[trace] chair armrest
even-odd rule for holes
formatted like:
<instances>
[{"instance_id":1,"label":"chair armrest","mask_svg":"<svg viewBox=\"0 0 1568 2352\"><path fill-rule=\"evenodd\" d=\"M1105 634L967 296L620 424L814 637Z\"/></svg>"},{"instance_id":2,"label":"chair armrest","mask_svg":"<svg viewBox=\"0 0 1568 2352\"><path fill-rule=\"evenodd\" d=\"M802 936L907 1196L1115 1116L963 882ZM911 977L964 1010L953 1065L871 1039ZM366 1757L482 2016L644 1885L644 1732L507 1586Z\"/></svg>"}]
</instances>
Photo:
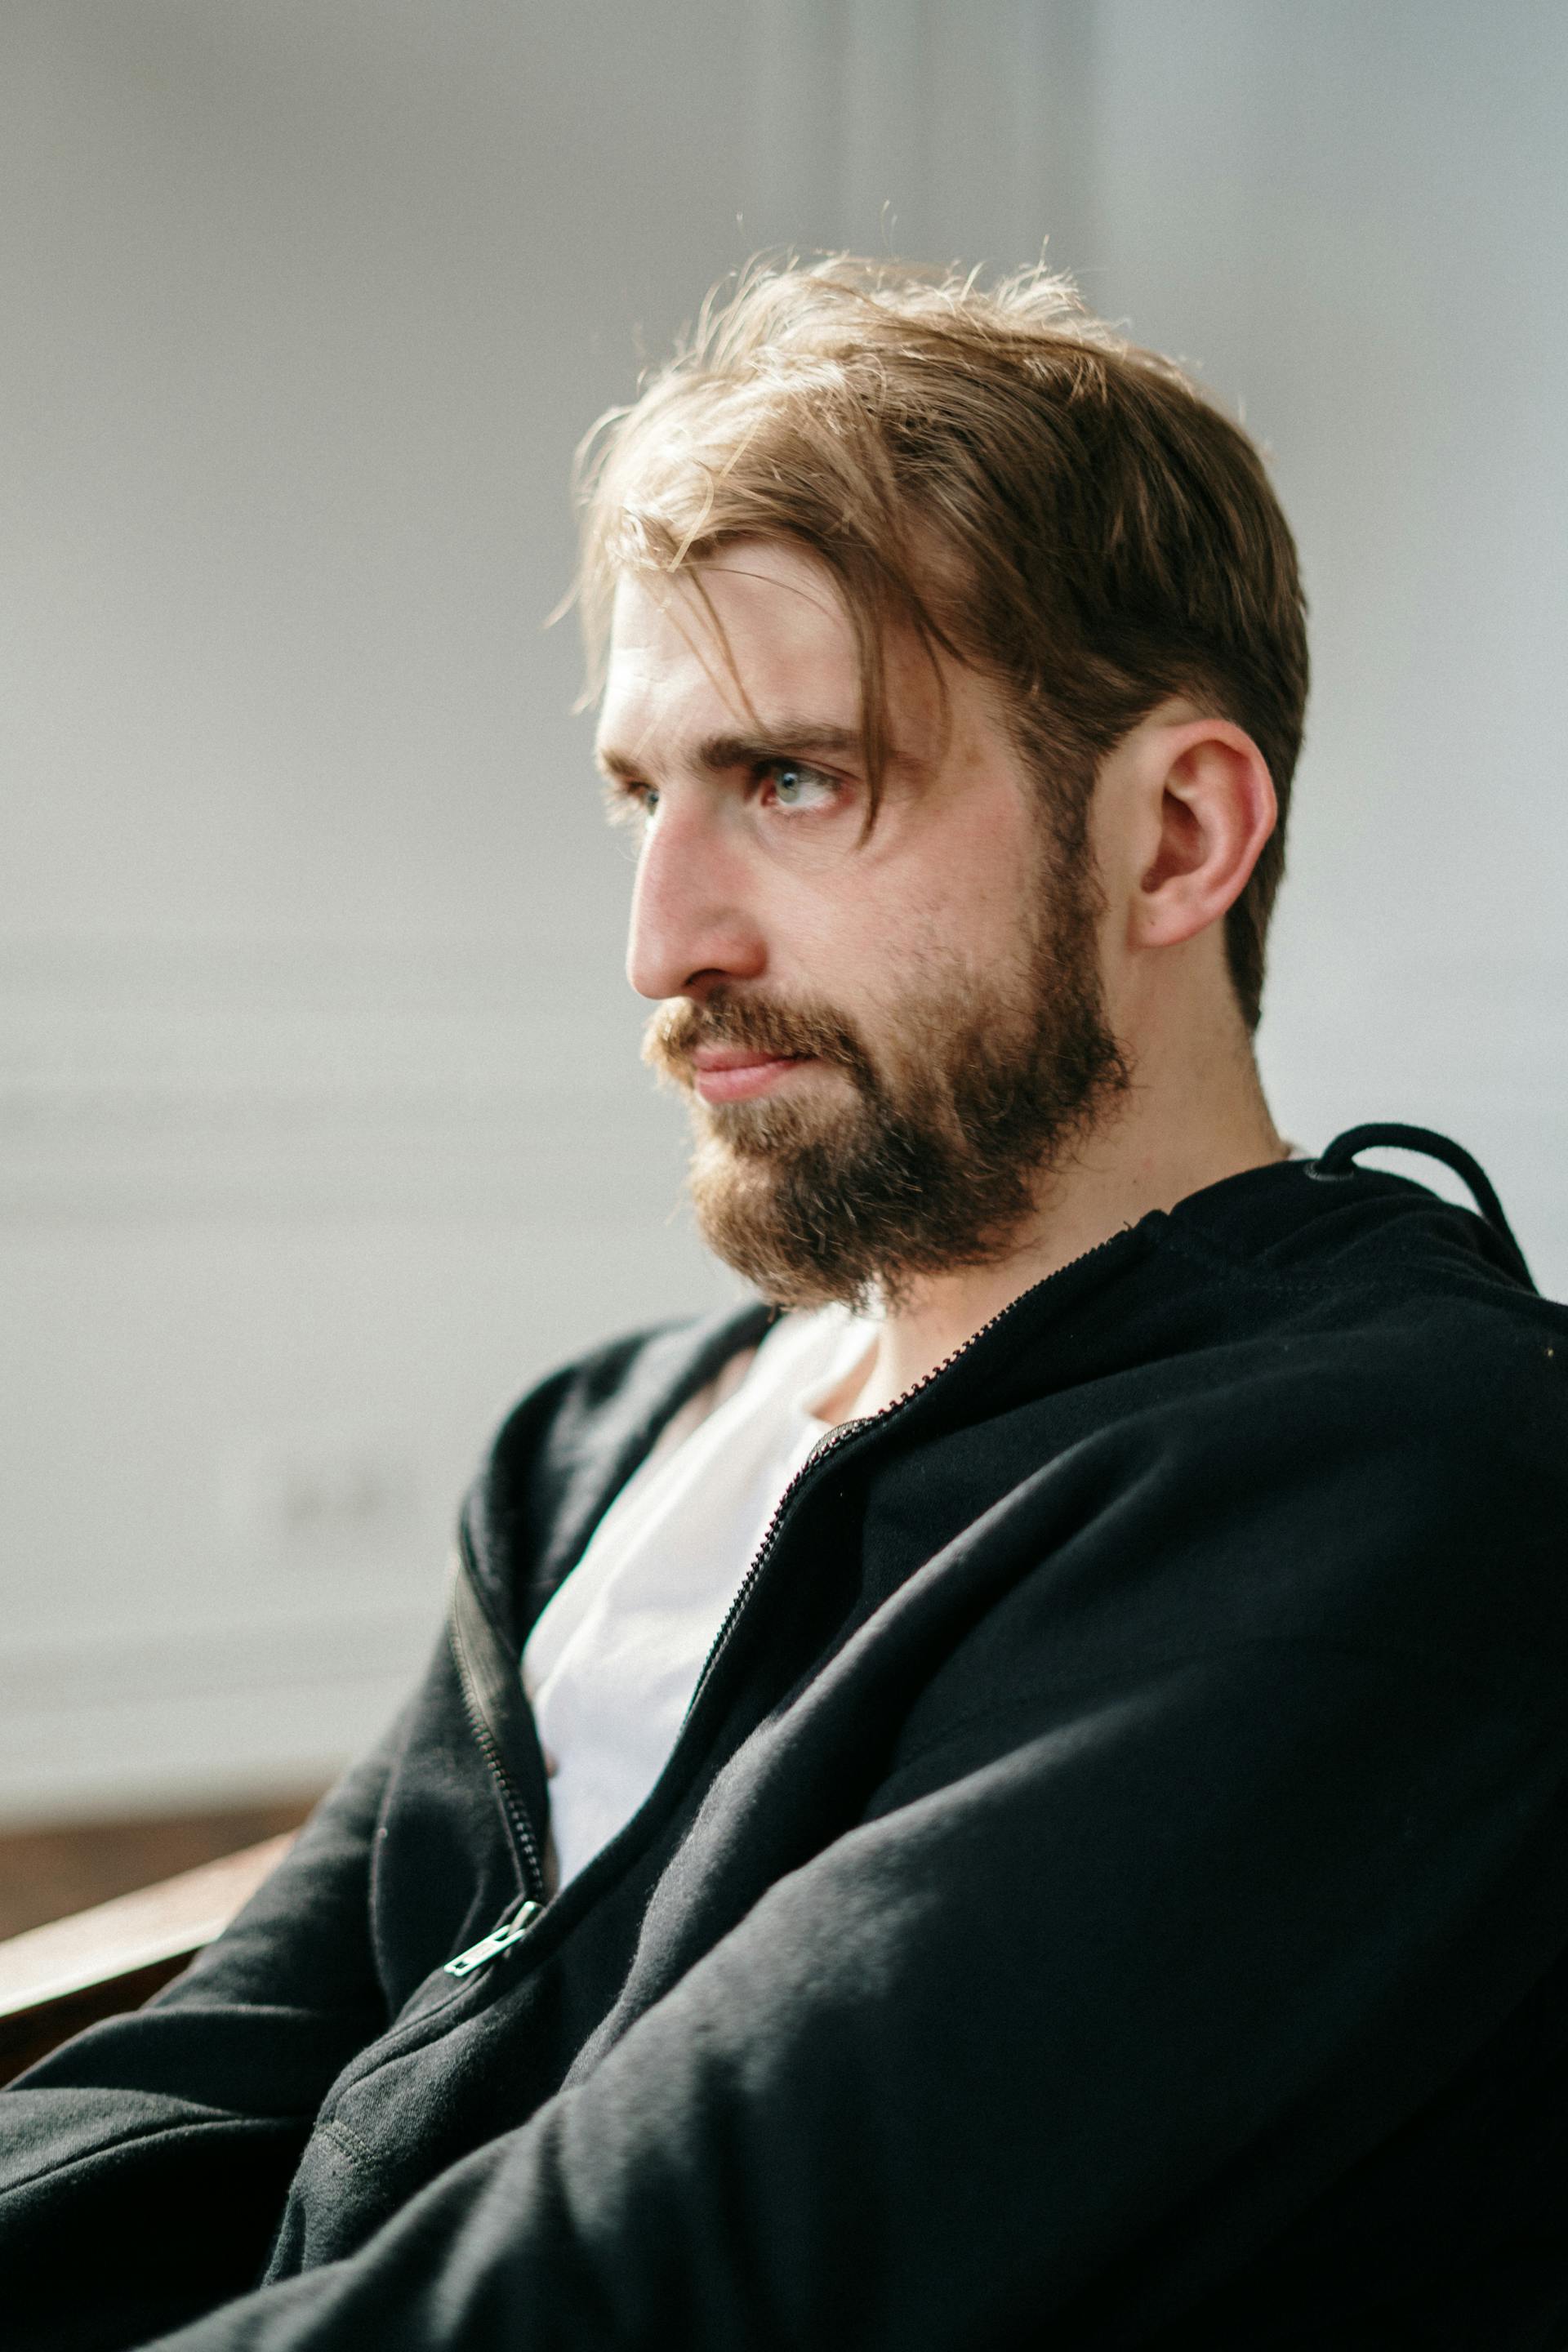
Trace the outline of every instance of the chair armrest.
<instances>
[{"instance_id":1,"label":"chair armrest","mask_svg":"<svg viewBox=\"0 0 1568 2352\"><path fill-rule=\"evenodd\" d=\"M139 2005L177 1973L224 1928L287 1852L294 1838L287 1832L161 1883L0 1942L0 2083L10 2079L88 2023Z\"/></svg>"}]
</instances>

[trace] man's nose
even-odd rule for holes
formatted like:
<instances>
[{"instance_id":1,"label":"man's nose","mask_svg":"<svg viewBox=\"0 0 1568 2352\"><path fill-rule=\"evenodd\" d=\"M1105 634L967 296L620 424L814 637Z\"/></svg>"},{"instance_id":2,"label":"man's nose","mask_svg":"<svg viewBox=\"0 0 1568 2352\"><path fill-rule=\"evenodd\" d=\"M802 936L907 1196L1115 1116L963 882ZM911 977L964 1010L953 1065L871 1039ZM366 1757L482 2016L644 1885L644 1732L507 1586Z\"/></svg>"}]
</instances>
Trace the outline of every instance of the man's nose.
<instances>
[{"instance_id":1,"label":"man's nose","mask_svg":"<svg viewBox=\"0 0 1568 2352\"><path fill-rule=\"evenodd\" d=\"M641 996L657 1001L681 994L700 995L723 982L759 977L766 961L762 929L752 904L752 878L739 844L730 837L721 813L672 793L663 799L642 844L633 897L626 968L632 986Z\"/></svg>"}]
</instances>

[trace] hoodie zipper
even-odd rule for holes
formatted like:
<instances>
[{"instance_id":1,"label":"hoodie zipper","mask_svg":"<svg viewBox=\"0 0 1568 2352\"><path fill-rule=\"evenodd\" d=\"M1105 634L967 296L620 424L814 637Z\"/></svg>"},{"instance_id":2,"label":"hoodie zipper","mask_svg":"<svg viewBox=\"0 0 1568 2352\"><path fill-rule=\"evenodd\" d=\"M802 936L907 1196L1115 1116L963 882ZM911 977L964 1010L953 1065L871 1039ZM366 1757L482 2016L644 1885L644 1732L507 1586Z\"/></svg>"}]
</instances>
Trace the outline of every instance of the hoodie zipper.
<instances>
[{"instance_id":1,"label":"hoodie zipper","mask_svg":"<svg viewBox=\"0 0 1568 2352\"><path fill-rule=\"evenodd\" d=\"M444 1972L459 1979L481 1969L521 1939L527 1934L543 1906L539 1901L524 1898L487 1935L444 1964Z\"/></svg>"},{"instance_id":2,"label":"hoodie zipper","mask_svg":"<svg viewBox=\"0 0 1568 2352\"><path fill-rule=\"evenodd\" d=\"M827 1433L814 1449L781 1495L758 1549L732 1598L702 1666L678 1734L677 1749L753 1593L775 1546L781 1524L804 1483L825 1460L869 1430L881 1431L1009 1318L1069 1270L1077 1269L1123 1240L1134 1228L1123 1227L1019 1295L878 1413L851 1419ZM485 1718L460 1635L453 1644L468 1718L499 1790L508 1819L512 1824L533 1893L513 1901L490 1932L444 1965L447 1973L461 1979L486 1968L522 1940L543 1915L546 1893L537 1844L525 1809Z\"/></svg>"},{"instance_id":3,"label":"hoodie zipper","mask_svg":"<svg viewBox=\"0 0 1568 2352\"><path fill-rule=\"evenodd\" d=\"M495 1782L519 1850L519 1856L534 1895L533 1907L539 1909L544 1895L544 1875L537 1842L520 1794L487 1723L479 1715L461 1665L459 1671L464 1683L465 1706L473 1732Z\"/></svg>"},{"instance_id":4,"label":"hoodie zipper","mask_svg":"<svg viewBox=\"0 0 1568 2352\"><path fill-rule=\"evenodd\" d=\"M461 1979L478 1970L521 1939L543 1911L546 1899L544 1871L537 1837L521 1794L500 1748L480 1695L462 1621L463 1602L455 1601L450 1644L468 1725L497 1790L524 1882L521 1895L510 1901L488 1934L444 1964L446 1972ZM472 1563L465 1533L459 1535L458 1579L471 1579Z\"/></svg>"},{"instance_id":5,"label":"hoodie zipper","mask_svg":"<svg viewBox=\"0 0 1568 2352\"><path fill-rule=\"evenodd\" d=\"M681 1723L681 1732L686 1728L774 1547L782 1521L805 1480L828 1456L868 1430L882 1428L914 1402L998 1327L1064 1274L1084 1265L1121 1241L1135 1227L1122 1227L1019 1295L904 1391L875 1414L850 1419L827 1433L812 1451L781 1495L757 1551L734 1594L701 1669Z\"/></svg>"}]
</instances>

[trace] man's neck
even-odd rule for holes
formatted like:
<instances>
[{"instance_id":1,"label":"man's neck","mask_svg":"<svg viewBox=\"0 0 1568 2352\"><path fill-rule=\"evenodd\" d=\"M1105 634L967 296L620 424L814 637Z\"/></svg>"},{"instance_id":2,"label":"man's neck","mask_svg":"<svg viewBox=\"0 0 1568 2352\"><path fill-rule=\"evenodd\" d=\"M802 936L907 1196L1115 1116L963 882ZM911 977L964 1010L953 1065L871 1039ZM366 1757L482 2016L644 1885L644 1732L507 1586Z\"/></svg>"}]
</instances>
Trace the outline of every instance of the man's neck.
<instances>
[{"instance_id":1,"label":"man's neck","mask_svg":"<svg viewBox=\"0 0 1568 2352\"><path fill-rule=\"evenodd\" d=\"M1205 1085L1201 1076L1184 1099L1169 1099L1169 1088L1136 1084L1064 1162L1051 1172L1027 1230L996 1259L929 1278L909 1293L882 1322L874 1356L818 1411L831 1422L876 1413L905 1394L1025 1292L1154 1210L1165 1210L1212 1183L1288 1157L1249 1060L1247 1076L1226 1072L1227 1083Z\"/></svg>"}]
</instances>

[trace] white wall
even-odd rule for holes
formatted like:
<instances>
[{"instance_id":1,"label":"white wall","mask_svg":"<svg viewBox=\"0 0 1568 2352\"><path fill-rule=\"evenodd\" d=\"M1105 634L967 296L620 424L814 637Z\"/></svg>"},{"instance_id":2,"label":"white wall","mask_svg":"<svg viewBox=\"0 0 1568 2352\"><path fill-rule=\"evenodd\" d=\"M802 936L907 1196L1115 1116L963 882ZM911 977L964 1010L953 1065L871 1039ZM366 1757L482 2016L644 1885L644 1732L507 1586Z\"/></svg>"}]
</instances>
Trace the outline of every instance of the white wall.
<instances>
[{"instance_id":1,"label":"white wall","mask_svg":"<svg viewBox=\"0 0 1568 2352\"><path fill-rule=\"evenodd\" d=\"M0 1811L15 1817L309 1780L376 1729L433 1635L457 1496L499 1412L531 1377L601 1334L721 1296L723 1284L677 1223L679 1133L636 1064L638 1010L616 970L627 867L603 838L571 626L543 631L573 560L566 477L575 439L741 252L737 191L749 53L710 7L307 0L240 9L197 0L40 0L0 20L0 218L5 223L5 853L0 866L0 1442L5 1504L0 1617Z\"/></svg>"},{"instance_id":2,"label":"white wall","mask_svg":"<svg viewBox=\"0 0 1568 2352\"><path fill-rule=\"evenodd\" d=\"M16 0L0 21L0 114L5 850L0 869L0 1814L13 1818L284 1785L326 1771L380 1722L431 1636L454 1501L493 1417L532 1374L600 1334L727 1294L677 1217L679 1124L635 1065L639 1011L616 970L627 869L600 834L571 628L541 629L572 562L564 480L574 440L724 271L759 244L835 244L1010 265L1048 249L1144 338L1194 358L1271 444L1313 593L1318 683L1264 1049L1283 1115L1310 1141L1365 1115L1450 1124L1490 1165L1544 1274L1568 1290L1561 1183L1568 817L1550 764L1563 736L1563 184L1554 138L1568 80L1568 16L1553 5L1249 0L668 1L345 0Z\"/></svg>"},{"instance_id":3,"label":"white wall","mask_svg":"<svg viewBox=\"0 0 1568 2352\"><path fill-rule=\"evenodd\" d=\"M1315 682L1261 1045L1279 1112L1309 1142L1365 1118L1403 1118L1448 1129L1481 1157L1500 1188L1544 1287L1568 1296L1568 805L1562 771L1568 735L1568 11L1550 0L1472 7L1456 0L1105 0L1096 17L1089 240L1078 257L1090 297L1151 342L1193 359L1267 444L1301 547L1311 605Z\"/></svg>"}]
</instances>

